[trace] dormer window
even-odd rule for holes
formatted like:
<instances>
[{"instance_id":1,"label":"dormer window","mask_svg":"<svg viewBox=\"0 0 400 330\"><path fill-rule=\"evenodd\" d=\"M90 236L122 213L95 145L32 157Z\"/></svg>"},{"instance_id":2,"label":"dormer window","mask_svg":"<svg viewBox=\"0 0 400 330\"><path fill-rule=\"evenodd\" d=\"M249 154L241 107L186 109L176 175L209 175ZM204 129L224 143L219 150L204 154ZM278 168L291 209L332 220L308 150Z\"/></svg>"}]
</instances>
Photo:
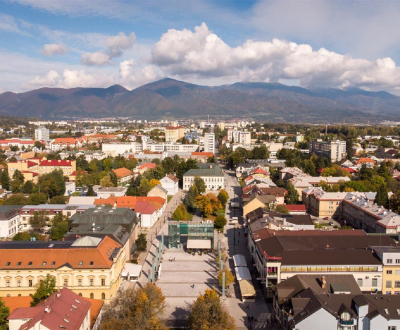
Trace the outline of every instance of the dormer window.
<instances>
[{"instance_id":1,"label":"dormer window","mask_svg":"<svg viewBox=\"0 0 400 330\"><path fill-rule=\"evenodd\" d=\"M79 264L80 266L83 265L83 261L80 261Z\"/></svg>"},{"instance_id":2,"label":"dormer window","mask_svg":"<svg viewBox=\"0 0 400 330\"><path fill-rule=\"evenodd\" d=\"M50 264L53 266L57 263L54 261Z\"/></svg>"},{"instance_id":3,"label":"dormer window","mask_svg":"<svg viewBox=\"0 0 400 330\"><path fill-rule=\"evenodd\" d=\"M45 260L42 264L42 266L45 266L47 263Z\"/></svg>"},{"instance_id":4,"label":"dormer window","mask_svg":"<svg viewBox=\"0 0 400 330\"><path fill-rule=\"evenodd\" d=\"M11 262L7 262L6 265L6 266L10 266Z\"/></svg>"},{"instance_id":5,"label":"dormer window","mask_svg":"<svg viewBox=\"0 0 400 330\"><path fill-rule=\"evenodd\" d=\"M32 262L28 262L28 266L31 266L32 264Z\"/></svg>"},{"instance_id":6,"label":"dormer window","mask_svg":"<svg viewBox=\"0 0 400 330\"><path fill-rule=\"evenodd\" d=\"M343 312L341 315L341 320L345 321L349 321L351 318L350 314L347 312Z\"/></svg>"}]
</instances>

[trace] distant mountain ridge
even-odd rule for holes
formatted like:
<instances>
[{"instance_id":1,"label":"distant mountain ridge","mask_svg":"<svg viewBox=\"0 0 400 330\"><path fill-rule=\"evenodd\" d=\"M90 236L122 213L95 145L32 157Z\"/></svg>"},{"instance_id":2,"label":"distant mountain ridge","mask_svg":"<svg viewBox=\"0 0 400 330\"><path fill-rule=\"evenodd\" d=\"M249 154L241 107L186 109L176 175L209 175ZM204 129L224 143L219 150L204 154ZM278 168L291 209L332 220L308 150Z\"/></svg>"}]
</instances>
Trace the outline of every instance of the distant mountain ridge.
<instances>
[{"instance_id":1,"label":"distant mountain ridge","mask_svg":"<svg viewBox=\"0 0 400 330\"><path fill-rule=\"evenodd\" d=\"M390 119L400 119L400 98L387 92L371 92L356 88L342 89L308 89L296 86L288 86L278 83L242 82L214 87L197 85L168 78L161 80L141 86L131 91L119 85L114 85L107 88L74 88L70 89L54 88L42 88L23 93L6 92L0 95L0 114L9 115L47 118L120 117L131 117L140 119L187 118L205 118L206 115L236 117L244 116L272 121L303 122L325 122L359 121Z\"/></svg>"}]
</instances>

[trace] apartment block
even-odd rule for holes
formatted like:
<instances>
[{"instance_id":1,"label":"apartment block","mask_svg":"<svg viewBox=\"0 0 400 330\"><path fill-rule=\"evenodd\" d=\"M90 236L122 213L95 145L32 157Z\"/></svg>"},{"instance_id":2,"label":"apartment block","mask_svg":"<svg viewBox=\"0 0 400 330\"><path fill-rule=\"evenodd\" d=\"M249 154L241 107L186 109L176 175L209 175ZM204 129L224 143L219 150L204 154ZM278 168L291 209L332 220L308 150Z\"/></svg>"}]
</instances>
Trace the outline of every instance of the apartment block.
<instances>
[{"instance_id":1,"label":"apartment block","mask_svg":"<svg viewBox=\"0 0 400 330\"><path fill-rule=\"evenodd\" d=\"M323 156L329 158L334 162L339 161L346 157L346 141L338 141L340 140L330 141L327 142L320 139L310 141L310 145L309 150L310 154L314 153L318 156Z\"/></svg>"},{"instance_id":2,"label":"apartment block","mask_svg":"<svg viewBox=\"0 0 400 330\"><path fill-rule=\"evenodd\" d=\"M171 126L167 126L165 130L165 141L168 142L174 143L178 140L183 138L184 136L184 127L180 126L175 126L177 127Z\"/></svg>"}]
</instances>

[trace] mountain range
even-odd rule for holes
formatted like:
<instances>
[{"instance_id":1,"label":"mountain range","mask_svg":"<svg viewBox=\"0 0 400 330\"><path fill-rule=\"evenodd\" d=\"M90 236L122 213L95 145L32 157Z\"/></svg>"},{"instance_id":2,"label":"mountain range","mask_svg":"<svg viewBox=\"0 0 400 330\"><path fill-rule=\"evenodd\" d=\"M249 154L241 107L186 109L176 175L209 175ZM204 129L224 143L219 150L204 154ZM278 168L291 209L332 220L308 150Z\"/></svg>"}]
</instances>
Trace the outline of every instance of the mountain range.
<instances>
[{"instance_id":1,"label":"mountain range","mask_svg":"<svg viewBox=\"0 0 400 330\"><path fill-rule=\"evenodd\" d=\"M208 115L230 118L251 118L277 122L288 122L319 123L328 121L335 122L358 122L390 120L400 120L400 98L387 92L371 92L356 88L343 90L330 88L309 89L275 83L240 82L229 85L211 87L198 85L167 78L147 84L130 91L118 84L107 88L74 88L70 89L54 88L42 88L22 93L7 92L0 94L0 115L26 116L50 119L72 118L131 117L135 119L198 118L204 118Z\"/></svg>"}]
</instances>

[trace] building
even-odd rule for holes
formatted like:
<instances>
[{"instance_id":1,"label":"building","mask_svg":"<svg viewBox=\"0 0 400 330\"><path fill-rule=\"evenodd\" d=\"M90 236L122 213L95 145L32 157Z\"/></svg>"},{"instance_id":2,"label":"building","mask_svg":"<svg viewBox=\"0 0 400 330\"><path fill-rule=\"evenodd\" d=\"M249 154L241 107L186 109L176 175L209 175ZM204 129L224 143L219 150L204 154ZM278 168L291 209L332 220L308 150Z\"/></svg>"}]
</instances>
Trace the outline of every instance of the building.
<instances>
[{"instance_id":1,"label":"building","mask_svg":"<svg viewBox=\"0 0 400 330\"><path fill-rule=\"evenodd\" d=\"M181 126L175 126L177 127L171 126L166 126L165 133L165 141L168 142L174 143L178 140L183 138L184 136L184 128Z\"/></svg>"},{"instance_id":2,"label":"building","mask_svg":"<svg viewBox=\"0 0 400 330\"><path fill-rule=\"evenodd\" d=\"M24 307L15 309L8 317L10 330L35 329L47 329L51 330L62 329L91 330L91 322L90 313L91 303L66 287L61 289L34 307Z\"/></svg>"},{"instance_id":3,"label":"building","mask_svg":"<svg viewBox=\"0 0 400 330\"><path fill-rule=\"evenodd\" d=\"M204 181L206 185L206 190L217 190L224 189L225 185L224 175L221 169L218 165L214 164L198 164L199 169L191 169L183 175L183 189L188 190L192 186L195 177L201 177Z\"/></svg>"},{"instance_id":4,"label":"building","mask_svg":"<svg viewBox=\"0 0 400 330\"><path fill-rule=\"evenodd\" d=\"M165 200L167 200L168 192L166 189L161 186L161 185L158 184L152 188L148 193L147 196L152 197L159 197Z\"/></svg>"},{"instance_id":5,"label":"building","mask_svg":"<svg viewBox=\"0 0 400 330\"><path fill-rule=\"evenodd\" d=\"M133 172L130 170L126 168L119 168L112 171L117 175L118 181L121 186L125 186L128 184L129 184L133 177Z\"/></svg>"},{"instance_id":6,"label":"building","mask_svg":"<svg viewBox=\"0 0 400 330\"><path fill-rule=\"evenodd\" d=\"M204 152L209 152L214 154L215 152L215 134L213 133L205 133L204 138Z\"/></svg>"},{"instance_id":7,"label":"building","mask_svg":"<svg viewBox=\"0 0 400 330\"><path fill-rule=\"evenodd\" d=\"M383 246L395 246L395 242L390 237L383 235L368 236L363 230L342 230L338 231L306 230L294 231L284 230L276 231L264 228L253 230L249 227L248 246L253 262L256 266L259 277L265 279L264 295L268 298L272 297L272 286L297 274L318 274L322 275L333 274L349 274L353 275L362 291L381 291L383 286L382 279L382 261L367 247L376 245Z\"/></svg>"},{"instance_id":8,"label":"building","mask_svg":"<svg viewBox=\"0 0 400 330\"><path fill-rule=\"evenodd\" d=\"M169 174L163 178L160 180L159 180L163 188L167 190L167 194L170 196L174 196L179 190L179 179L174 176L175 175Z\"/></svg>"},{"instance_id":9,"label":"building","mask_svg":"<svg viewBox=\"0 0 400 330\"><path fill-rule=\"evenodd\" d=\"M35 140L48 142L50 141L49 134L49 130L42 126L40 126L36 129L35 130Z\"/></svg>"},{"instance_id":10,"label":"building","mask_svg":"<svg viewBox=\"0 0 400 330\"><path fill-rule=\"evenodd\" d=\"M86 236L72 241L54 241L50 242L38 241L18 241L0 242L0 281L5 284L0 286L0 296L27 296L32 294L37 290L35 286L49 274L56 277L56 288L67 287L83 297L108 301L114 296L121 282L120 275L125 263L126 257L121 245L109 237L99 238Z\"/></svg>"},{"instance_id":11,"label":"building","mask_svg":"<svg viewBox=\"0 0 400 330\"><path fill-rule=\"evenodd\" d=\"M50 149L54 151L62 150L64 149L71 148L73 149L82 147L86 142L85 137L81 137L83 138L57 138L51 141L50 144Z\"/></svg>"},{"instance_id":12,"label":"building","mask_svg":"<svg viewBox=\"0 0 400 330\"><path fill-rule=\"evenodd\" d=\"M12 236L18 233L18 228L20 215L19 213L22 206L18 205L0 205L0 238L7 238Z\"/></svg>"},{"instance_id":13,"label":"building","mask_svg":"<svg viewBox=\"0 0 400 330\"><path fill-rule=\"evenodd\" d=\"M374 246L370 248L372 248L379 258L383 264L382 281L383 284L382 291L383 294L389 294L400 295L400 247L397 246L395 247Z\"/></svg>"},{"instance_id":14,"label":"building","mask_svg":"<svg viewBox=\"0 0 400 330\"><path fill-rule=\"evenodd\" d=\"M396 234L400 233L400 215L375 204L374 202L365 197L352 193L348 193L342 203L342 217L351 226L362 229L366 232L371 233L379 233Z\"/></svg>"},{"instance_id":15,"label":"building","mask_svg":"<svg viewBox=\"0 0 400 330\"><path fill-rule=\"evenodd\" d=\"M76 160L48 160L44 158L38 165L38 171L39 175L47 174L55 170L62 170L64 176L68 176L72 174L76 169Z\"/></svg>"},{"instance_id":16,"label":"building","mask_svg":"<svg viewBox=\"0 0 400 330\"><path fill-rule=\"evenodd\" d=\"M95 187L97 188L93 187L96 194L97 194L98 198L105 199L106 199L112 196L117 197L125 196L127 189L127 187Z\"/></svg>"},{"instance_id":17,"label":"building","mask_svg":"<svg viewBox=\"0 0 400 330\"><path fill-rule=\"evenodd\" d=\"M340 184L341 182L345 182L350 181L350 178L346 176L342 177L313 177L308 176L304 177L296 177L292 179L289 180L293 185L296 189L299 195L299 197L302 196L302 192L306 189L310 187L317 187L322 183L324 183L330 186Z\"/></svg>"},{"instance_id":18,"label":"building","mask_svg":"<svg viewBox=\"0 0 400 330\"><path fill-rule=\"evenodd\" d=\"M320 139L310 141L309 154L315 153L318 156L323 156L330 159L334 162L340 161L346 157L346 141L338 141L340 140L326 142Z\"/></svg>"}]
</instances>

